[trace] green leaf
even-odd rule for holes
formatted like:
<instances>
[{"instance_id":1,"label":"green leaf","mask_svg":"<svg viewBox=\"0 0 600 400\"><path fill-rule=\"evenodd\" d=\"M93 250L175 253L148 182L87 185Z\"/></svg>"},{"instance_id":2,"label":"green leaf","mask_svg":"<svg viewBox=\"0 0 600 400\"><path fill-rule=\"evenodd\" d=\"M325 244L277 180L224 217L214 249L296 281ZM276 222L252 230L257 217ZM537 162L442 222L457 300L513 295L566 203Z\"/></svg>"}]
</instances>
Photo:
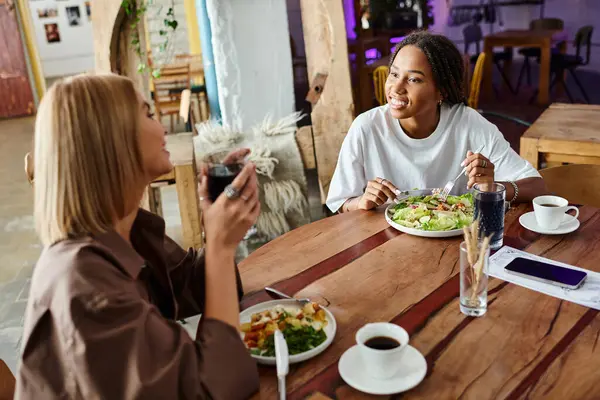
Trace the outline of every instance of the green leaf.
<instances>
[{"instance_id":1,"label":"green leaf","mask_svg":"<svg viewBox=\"0 0 600 400\"><path fill-rule=\"evenodd\" d=\"M137 72L139 73L143 73L146 69L146 64L142 63L139 63L137 68Z\"/></svg>"},{"instance_id":2,"label":"green leaf","mask_svg":"<svg viewBox=\"0 0 600 400\"><path fill-rule=\"evenodd\" d=\"M160 30L159 33L161 36L165 36L167 33L166 31L162 30Z\"/></svg>"},{"instance_id":3,"label":"green leaf","mask_svg":"<svg viewBox=\"0 0 600 400\"><path fill-rule=\"evenodd\" d=\"M174 20L170 22L169 26L174 30L176 30L176 29L178 25L178 21Z\"/></svg>"},{"instance_id":4,"label":"green leaf","mask_svg":"<svg viewBox=\"0 0 600 400\"><path fill-rule=\"evenodd\" d=\"M167 16L173 16L174 14L174 9L171 7L168 9Z\"/></svg>"},{"instance_id":5,"label":"green leaf","mask_svg":"<svg viewBox=\"0 0 600 400\"><path fill-rule=\"evenodd\" d=\"M152 75L155 79L160 78L161 74L160 73L160 69L155 69L152 71Z\"/></svg>"}]
</instances>

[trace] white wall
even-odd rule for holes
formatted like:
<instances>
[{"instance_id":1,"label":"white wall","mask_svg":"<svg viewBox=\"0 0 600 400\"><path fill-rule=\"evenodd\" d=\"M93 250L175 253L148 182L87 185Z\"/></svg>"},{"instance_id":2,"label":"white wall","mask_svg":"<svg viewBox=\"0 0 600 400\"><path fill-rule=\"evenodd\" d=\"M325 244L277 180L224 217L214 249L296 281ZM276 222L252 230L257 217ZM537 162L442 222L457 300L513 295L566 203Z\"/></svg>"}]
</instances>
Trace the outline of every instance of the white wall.
<instances>
[{"instance_id":1,"label":"white wall","mask_svg":"<svg viewBox=\"0 0 600 400\"><path fill-rule=\"evenodd\" d=\"M269 114L276 118L288 115L294 111L294 97L293 76L286 2L279 0L206 0L208 13L211 24L212 40L219 93L219 101L223 122L244 129L250 128Z\"/></svg>"},{"instance_id":2,"label":"white wall","mask_svg":"<svg viewBox=\"0 0 600 400\"><path fill-rule=\"evenodd\" d=\"M45 78L63 76L94 70L94 53L91 21L87 18L84 0L30 0L29 6L41 62ZM48 43L46 37L44 25L56 23L59 29L60 37L60 42ZM67 17L66 7L79 6L80 14L79 26L70 26ZM56 8L58 13L56 17L39 18L37 9Z\"/></svg>"}]
</instances>

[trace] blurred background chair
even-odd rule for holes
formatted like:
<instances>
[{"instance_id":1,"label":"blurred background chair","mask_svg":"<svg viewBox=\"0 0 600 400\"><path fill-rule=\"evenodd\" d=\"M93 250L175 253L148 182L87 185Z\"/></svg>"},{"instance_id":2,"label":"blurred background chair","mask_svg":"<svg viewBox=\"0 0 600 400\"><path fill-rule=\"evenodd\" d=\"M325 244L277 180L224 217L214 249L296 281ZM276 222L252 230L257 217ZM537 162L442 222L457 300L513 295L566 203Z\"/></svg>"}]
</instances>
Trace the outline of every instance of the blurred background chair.
<instances>
[{"instance_id":1,"label":"blurred background chair","mask_svg":"<svg viewBox=\"0 0 600 400\"><path fill-rule=\"evenodd\" d=\"M523 75L526 75L528 87L532 85L531 76L531 68L530 59L532 58L536 59L538 63L541 57L541 49L537 47L520 48L518 53L524 56L523 64L518 77L515 92L518 93L521 87ZM560 19L554 18L544 18L531 21L530 26L530 30L555 30L559 31L564 29L564 22ZM556 43L551 50L554 53L559 53L558 44L560 43Z\"/></svg>"},{"instance_id":2,"label":"blurred background chair","mask_svg":"<svg viewBox=\"0 0 600 400\"><path fill-rule=\"evenodd\" d=\"M162 122L162 118L166 116L170 116L170 132L173 133L175 129L174 123L175 117L179 117L181 97L182 91L186 89L191 90L190 63L167 65L160 68L160 77L152 79L154 90L153 98L158 119Z\"/></svg>"},{"instance_id":3,"label":"blurred background chair","mask_svg":"<svg viewBox=\"0 0 600 400\"><path fill-rule=\"evenodd\" d=\"M558 84L562 85L571 102L575 101L567 86L565 80L566 71L570 73L581 92L586 102L591 103L588 96L576 73L576 69L580 67L590 64L591 46L591 38L593 33L594 27L589 25L579 29L575 37L574 43L576 50L576 54L566 54L556 53L552 54L551 63L551 76L553 79L550 85L550 90ZM529 103L533 102L539 91L537 88ZM584 46L585 48L585 58L581 55Z\"/></svg>"},{"instance_id":4,"label":"blurred background chair","mask_svg":"<svg viewBox=\"0 0 600 400\"><path fill-rule=\"evenodd\" d=\"M483 35L481 27L479 24L474 23L463 28L464 50L464 54L470 54L469 50L472 44L475 44L476 54L471 57L471 64L475 64L481 52L480 43L483 39ZM504 82L512 94L515 94L509 79L504 72L501 63L512 60L512 51L503 51L501 52L493 52L493 62L499 71ZM497 93L497 90L494 86L494 89Z\"/></svg>"},{"instance_id":5,"label":"blurred background chair","mask_svg":"<svg viewBox=\"0 0 600 400\"><path fill-rule=\"evenodd\" d=\"M379 66L374 70L373 74L374 90L376 99L380 106L387 104L387 100L385 90L385 85L387 78L389 74L389 66Z\"/></svg>"},{"instance_id":6,"label":"blurred background chair","mask_svg":"<svg viewBox=\"0 0 600 400\"><path fill-rule=\"evenodd\" d=\"M553 194L566 198L572 203L596 207L600 207L600 165L571 164L543 169L539 171L543 178L549 191Z\"/></svg>"},{"instance_id":7,"label":"blurred background chair","mask_svg":"<svg viewBox=\"0 0 600 400\"><path fill-rule=\"evenodd\" d=\"M485 62L486 57L485 53L480 53L477 58L473 74L471 79L469 95L467 103L468 105L476 110L485 117L496 117L517 123L517 124L528 127L531 126L531 123L504 113L479 109L479 100Z\"/></svg>"}]
</instances>

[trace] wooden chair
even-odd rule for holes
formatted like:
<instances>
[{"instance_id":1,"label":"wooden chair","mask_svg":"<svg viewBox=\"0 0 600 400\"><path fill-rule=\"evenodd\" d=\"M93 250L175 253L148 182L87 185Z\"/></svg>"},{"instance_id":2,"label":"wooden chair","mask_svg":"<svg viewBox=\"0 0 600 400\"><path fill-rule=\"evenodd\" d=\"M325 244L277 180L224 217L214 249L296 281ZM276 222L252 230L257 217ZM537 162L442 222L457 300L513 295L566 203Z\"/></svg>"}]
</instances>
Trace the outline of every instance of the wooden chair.
<instances>
[{"instance_id":1,"label":"wooden chair","mask_svg":"<svg viewBox=\"0 0 600 400\"><path fill-rule=\"evenodd\" d=\"M576 204L587 205L595 207L600 207L600 165L572 164L548 168L539 171L543 178L549 191L554 194L568 199L571 203Z\"/></svg>"},{"instance_id":2,"label":"wooden chair","mask_svg":"<svg viewBox=\"0 0 600 400\"><path fill-rule=\"evenodd\" d=\"M165 116L169 116L171 132L174 132L174 117L179 115L180 103L181 97L180 93L186 89L191 89L190 63L183 64L174 64L160 68L160 77L152 80L154 91L154 101L157 115L160 121Z\"/></svg>"},{"instance_id":3,"label":"wooden chair","mask_svg":"<svg viewBox=\"0 0 600 400\"><path fill-rule=\"evenodd\" d=\"M389 66L380 66L375 69L373 73L373 77L375 96L379 104L379 105L383 105L387 104L387 100L385 90L385 85L387 78L389 74Z\"/></svg>"},{"instance_id":4,"label":"wooden chair","mask_svg":"<svg viewBox=\"0 0 600 400\"><path fill-rule=\"evenodd\" d=\"M0 358L0 400L13 400L16 384L16 380L13 374L4 361Z\"/></svg>"},{"instance_id":5,"label":"wooden chair","mask_svg":"<svg viewBox=\"0 0 600 400\"><path fill-rule=\"evenodd\" d=\"M201 121L207 121L210 117L210 112L207 97L207 91L203 73L199 75L195 73L197 69L202 68L202 54L177 54L175 57L176 62L184 62L190 64L190 72L192 80L192 83L190 88L192 96L195 96L197 103L198 114Z\"/></svg>"},{"instance_id":6,"label":"wooden chair","mask_svg":"<svg viewBox=\"0 0 600 400\"><path fill-rule=\"evenodd\" d=\"M486 117L495 117L511 121L523 126L530 127L531 123L509 115L497 112L479 109L479 101L481 84L482 84L485 61L485 53L480 53L477 59L470 83L469 98L468 96L467 105L475 109L481 114ZM468 86L467 82L464 86Z\"/></svg>"}]
</instances>

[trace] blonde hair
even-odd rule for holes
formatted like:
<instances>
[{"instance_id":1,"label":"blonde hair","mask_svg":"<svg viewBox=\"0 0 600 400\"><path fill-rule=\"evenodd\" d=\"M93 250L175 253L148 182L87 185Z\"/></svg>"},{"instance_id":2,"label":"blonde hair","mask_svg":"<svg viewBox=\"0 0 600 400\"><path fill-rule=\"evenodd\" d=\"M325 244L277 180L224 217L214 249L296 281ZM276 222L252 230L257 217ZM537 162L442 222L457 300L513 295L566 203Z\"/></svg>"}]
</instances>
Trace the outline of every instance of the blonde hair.
<instances>
[{"instance_id":1,"label":"blonde hair","mask_svg":"<svg viewBox=\"0 0 600 400\"><path fill-rule=\"evenodd\" d=\"M45 246L67 238L98 234L113 228L115 222L125 216L134 205L137 179L144 173L138 138L139 126L139 103L133 82L125 77L108 74L104 75L81 75L59 81L52 86L41 102L35 124L34 203L34 213L37 232Z\"/></svg>"}]
</instances>

